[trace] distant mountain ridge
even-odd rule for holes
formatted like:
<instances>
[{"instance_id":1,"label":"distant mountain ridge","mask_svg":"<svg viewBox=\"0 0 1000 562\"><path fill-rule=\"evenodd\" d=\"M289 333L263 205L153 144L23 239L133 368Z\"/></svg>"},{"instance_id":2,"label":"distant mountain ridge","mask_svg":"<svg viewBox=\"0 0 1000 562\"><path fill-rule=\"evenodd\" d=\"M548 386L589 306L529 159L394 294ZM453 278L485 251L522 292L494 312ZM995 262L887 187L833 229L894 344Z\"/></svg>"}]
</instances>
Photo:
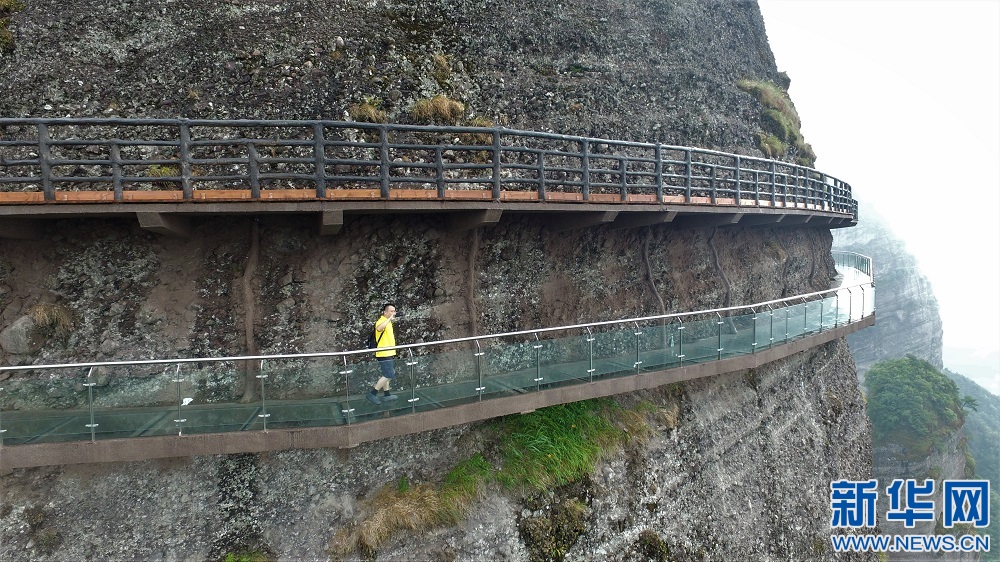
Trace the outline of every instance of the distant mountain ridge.
<instances>
[{"instance_id":1,"label":"distant mountain ridge","mask_svg":"<svg viewBox=\"0 0 1000 562\"><path fill-rule=\"evenodd\" d=\"M882 217L861 202L861 219L856 227L834 231L834 249L856 252L872 257L875 269L877 322L875 326L849 336L848 340L860 377L878 361L911 355L927 361L938 369L943 369L943 327L938 304L929 281L919 269L915 257L907 251L904 242L896 237Z\"/></svg>"}]
</instances>

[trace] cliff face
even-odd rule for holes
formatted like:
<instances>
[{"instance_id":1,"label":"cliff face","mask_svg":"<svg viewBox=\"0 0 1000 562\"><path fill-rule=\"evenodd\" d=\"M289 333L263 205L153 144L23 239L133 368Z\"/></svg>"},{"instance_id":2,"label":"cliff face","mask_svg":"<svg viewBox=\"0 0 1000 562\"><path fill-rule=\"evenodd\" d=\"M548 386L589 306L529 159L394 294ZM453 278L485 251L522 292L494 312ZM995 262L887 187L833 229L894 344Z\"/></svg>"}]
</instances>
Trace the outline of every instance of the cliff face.
<instances>
[{"instance_id":1,"label":"cliff face","mask_svg":"<svg viewBox=\"0 0 1000 562\"><path fill-rule=\"evenodd\" d=\"M837 230L834 245L837 249L861 253L872 257L877 278L876 303L878 318L875 326L847 337L859 371L862 375L873 364L886 359L900 358L910 355L926 360L939 369L943 369L942 350L943 328L936 299L929 281L920 271L914 257L907 251L903 242L894 236L880 216L871 210L866 210L857 227Z\"/></svg>"},{"instance_id":2,"label":"cliff face","mask_svg":"<svg viewBox=\"0 0 1000 562\"><path fill-rule=\"evenodd\" d=\"M0 114L15 115L271 118L342 118L352 104L368 103L395 121L410 121L413 102L441 93L465 103L466 119L479 115L513 127L702 146L755 154L761 106L734 85L740 77L778 80L757 6L742 2L376 2L120 0L98 4L33 0L10 23L18 45L0 61ZM337 237L317 237L312 225L295 218L212 218L196 223L190 241L153 236L124 219L51 222L44 239L0 245L0 329L29 323L37 304L60 306L72 318L71 329L34 339L8 337L2 360L14 363L354 348L383 301L393 300L410 318L398 326L401 342L760 301L827 287L833 274L829 232L821 229L593 229L556 233L539 217L505 215L498 226L460 235L446 231L439 215L388 215L351 218ZM850 355L843 342L835 342L743 375L727 375L619 400L652 402L655 434L605 461L575 495L586 505L586 527L565 554L572 559L631 559L661 543L679 560L829 560L829 481L868 478L871 462L869 431ZM479 428L467 426L359 446L349 451L302 451L94 466L69 466L17 471L1 477L0 558L205 559L250 546L265 547L284 559L322 559L333 533L357 520L377 489L404 476L413 483L434 481L476 447ZM541 519L569 491L534 500L493 492L478 500L462 524L418 536L396 536L380 550L379 558L529 560L524 521ZM200 398L234 398L253 394L242 372L215 374L199 385ZM55 406L79 404L83 393L71 385L39 394L3 398ZM146 386L105 373L98 392L125 396ZM291 380L283 391L304 394L309 381Z\"/></svg>"},{"instance_id":3,"label":"cliff face","mask_svg":"<svg viewBox=\"0 0 1000 562\"><path fill-rule=\"evenodd\" d=\"M0 60L0 116L108 116L238 118L345 118L351 104L372 103L392 122L407 122L416 100L442 94L466 104L466 117L483 116L507 127L600 135L628 140L660 140L664 143L746 150L756 145L760 107L734 84L739 78L778 79L758 8L750 2L644 2L609 0L558 3L525 1L485 2L466 0L331 2L327 0L232 0L210 3L194 0L114 1L106 2L31 0L10 24L17 46Z\"/></svg>"}]
</instances>

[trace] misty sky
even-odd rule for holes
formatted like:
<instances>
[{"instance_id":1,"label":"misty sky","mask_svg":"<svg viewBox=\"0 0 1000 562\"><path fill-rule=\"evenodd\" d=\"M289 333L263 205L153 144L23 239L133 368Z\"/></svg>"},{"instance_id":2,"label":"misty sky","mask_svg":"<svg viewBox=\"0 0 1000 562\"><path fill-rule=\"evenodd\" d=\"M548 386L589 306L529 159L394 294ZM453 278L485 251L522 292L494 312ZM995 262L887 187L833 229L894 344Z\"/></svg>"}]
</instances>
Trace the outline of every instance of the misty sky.
<instances>
[{"instance_id":1,"label":"misty sky","mask_svg":"<svg viewBox=\"0 0 1000 562\"><path fill-rule=\"evenodd\" d=\"M944 323L945 367L975 359L1000 374L1000 57L1000 2L993 0L759 0L778 68L791 76L790 95L803 121L802 133L818 154L816 168L850 183L861 203L862 221L866 204L876 208L914 256L932 285ZM994 377L992 390L997 393L1000 385Z\"/></svg>"}]
</instances>

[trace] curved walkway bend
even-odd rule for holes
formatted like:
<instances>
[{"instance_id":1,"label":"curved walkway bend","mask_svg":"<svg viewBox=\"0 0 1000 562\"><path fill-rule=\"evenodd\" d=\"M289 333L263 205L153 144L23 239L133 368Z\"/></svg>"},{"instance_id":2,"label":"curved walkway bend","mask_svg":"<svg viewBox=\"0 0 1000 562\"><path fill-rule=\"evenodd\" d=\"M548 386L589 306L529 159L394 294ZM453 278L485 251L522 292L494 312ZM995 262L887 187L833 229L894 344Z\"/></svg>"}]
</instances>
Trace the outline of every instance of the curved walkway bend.
<instances>
[{"instance_id":1,"label":"curved walkway bend","mask_svg":"<svg viewBox=\"0 0 1000 562\"><path fill-rule=\"evenodd\" d=\"M875 304L871 260L863 255L836 252L835 257L843 281L829 290L768 302L728 308L397 346L397 400L375 407L362 396L378 372L368 350L274 356L175 359L3 367L0 371L40 371L44 377L5 380L0 391L0 469L303 448L352 447L364 442L468 423L564 403L612 395L753 368L826 343L875 323ZM224 372L240 361L261 361L260 399L253 403L213 401L198 384L199 377ZM71 409L11 409L11 403L26 402L31 392L48 392L58 370L64 383L87 395L86 407ZM131 386L127 374L113 384L99 386L94 370L98 368L166 368L162 375L134 377L144 385ZM291 387L300 395L288 396Z\"/></svg>"}]
</instances>

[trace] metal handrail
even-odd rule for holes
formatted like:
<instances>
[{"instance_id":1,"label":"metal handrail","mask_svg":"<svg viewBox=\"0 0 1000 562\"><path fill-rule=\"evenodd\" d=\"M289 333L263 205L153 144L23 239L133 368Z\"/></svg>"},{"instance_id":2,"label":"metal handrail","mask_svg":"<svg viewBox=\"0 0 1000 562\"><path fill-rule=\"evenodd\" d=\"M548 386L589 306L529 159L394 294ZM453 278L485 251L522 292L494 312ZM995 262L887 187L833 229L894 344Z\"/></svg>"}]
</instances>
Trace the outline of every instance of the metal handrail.
<instances>
[{"instance_id":1,"label":"metal handrail","mask_svg":"<svg viewBox=\"0 0 1000 562\"><path fill-rule=\"evenodd\" d=\"M496 339L544 333L571 330L580 330L624 324L637 324L691 316L727 313L739 310L754 310L754 308L787 303L798 300L809 299L822 295L873 284L869 257L854 253L852 257L863 258L859 263L867 269L855 268L869 276L869 281L757 303L696 311L666 314L525 330L473 336L377 348L378 351L397 350L406 350L473 342L478 346L481 339ZM189 363L308 359L328 357L345 357L375 352L376 348L358 350L288 354L158 359L35 365L7 366L0 366L0 372L51 369L178 364ZM835 254L852 254L848 252L833 252Z\"/></svg>"},{"instance_id":2,"label":"metal handrail","mask_svg":"<svg viewBox=\"0 0 1000 562\"><path fill-rule=\"evenodd\" d=\"M628 202L631 195L653 196L653 202L716 203L721 198L740 206L812 206L821 210L857 217L857 206L848 183L814 169L779 161L698 148L489 127L380 124L319 120L241 120L73 118L0 118L0 162L0 184L27 187L52 202L62 185L109 184L115 201L124 201L129 187L145 187L139 191L181 191L183 200L193 200L200 185L215 191L234 184L251 189L250 199L259 199L269 183L313 184L316 198L328 198L327 188L371 183L382 198L388 198L394 185L423 185L443 200L449 184L465 189L474 183L489 189L493 199L500 199L503 188L517 185L516 191L534 192L539 200L552 199L556 187L591 202L600 191L604 201L617 200ZM238 129L229 136L220 135L218 129ZM252 128L262 129L256 137L243 133ZM156 165L169 175L150 174ZM89 136L80 128L97 127ZM164 184L181 189L163 189Z\"/></svg>"}]
</instances>

